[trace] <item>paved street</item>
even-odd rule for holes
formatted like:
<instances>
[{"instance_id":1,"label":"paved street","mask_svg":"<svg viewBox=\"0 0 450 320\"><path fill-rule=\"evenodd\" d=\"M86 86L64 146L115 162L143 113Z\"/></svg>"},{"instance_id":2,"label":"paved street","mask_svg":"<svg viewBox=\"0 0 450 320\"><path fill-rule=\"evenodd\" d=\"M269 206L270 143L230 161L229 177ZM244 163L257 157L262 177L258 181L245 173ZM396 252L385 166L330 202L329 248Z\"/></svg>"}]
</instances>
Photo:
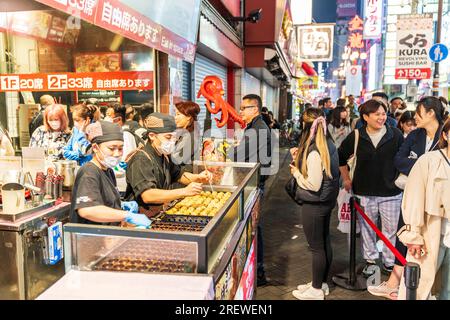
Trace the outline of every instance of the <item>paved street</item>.
<instances>
[{"instance_id":1,"label":"paved street","mask_svg":"<svg viewBox=\"0 0 450 320\"><path fill-rule=\"evenodd\" d=\"M280 160L281 168L275 179L271 178L267 183L267 189L265 201L262 208L265 257L266 273L270 283L262 287L258 287L256 300L269 300L296 300L291 293L298 285L312 281L311 268L311 257L301 223L301 208L294 203L285 192L284 187L290 175L289 170L290 157L287 150L281 150ZM333 249L332 275L345 271L348 261L348 253L347 236L337 230L337 213L334 212L331 224L331 238ZM336 287L332 288L327 300L372 299L378 299L365 291L351 291ZM358 240L357 245L357 261L361 263L360 249Z\"/></svg>"}]
</instances>

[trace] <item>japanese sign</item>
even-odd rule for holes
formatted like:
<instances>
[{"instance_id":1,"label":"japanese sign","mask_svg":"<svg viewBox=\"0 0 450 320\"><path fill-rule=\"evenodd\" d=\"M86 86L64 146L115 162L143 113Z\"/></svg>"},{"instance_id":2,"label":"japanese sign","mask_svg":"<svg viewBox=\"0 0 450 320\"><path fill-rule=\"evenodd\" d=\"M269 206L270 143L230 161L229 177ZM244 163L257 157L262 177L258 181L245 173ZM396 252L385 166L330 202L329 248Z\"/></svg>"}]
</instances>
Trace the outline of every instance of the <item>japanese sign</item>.
<instances>
[{"instance_id":1,"label":"japanese sign","mask_svg":"<svg viewBox=\"0 0 450 320\"><path fill-rule=\"evenodd\" d=\"M357 0L337 0L337 16L341 18L350 17L356 15L357 11Z\"/></svg>"},{"instance_id":2,"label":"japanese sign","mask_svg":"<svg viewBox=\"0 0 450 320\"><path fill-rule=\"evenodd\" d=\"M67 23L77 24L76 17L133 40L137 42L181 58L192 63L194 61L196 45L156 23L141 13L120 2L119 0L36 0L72 15Z\"/></svg>"},{"instance_id":3,"label":"japanese sign","mask_svg":"<svg viewBox=\"0 0 450 320\"><path fill-rule=\"evenodd\" d=\"M383 0L366 0L365 9L365 16L363 38L366 39L380 39L382 32L383 4Z\"/></svg>"},{"instance_id":4,"label":"japanese sign","mask_svg":"<svg viewBox=\"0 0 450 320\"><path fill-rule=\"evenodd\" d=\"M310 25L298 26L298 38L299 58L303 60L316 61L332 61L333 57L334 29L334 24L316 24L314 25Z\"/></svg>"},{"instance_id":5,"label":"japanese sign","mask_svg":"<svg viewBox=\"0 0 450 320\"><path fill-rule=\"evenodd\" d=\"M361 94L362 78L362 67L359 65L351 65L353 66L349 66L346 70L346 95L360 96Z\"/></svg>"},{"instance_id":6,"label":"japanese sign","mask_svg":"<svg viewBox=\"0 0 450 320\"><path fill-rule=\"evenodd\" d=\"M303 90L313 90L318 89L318 77L316 76L312 77L301 77L297 80L298 82L298 89Z\"/></svg>"},{"instance_id":7,"label":"japanese sign","mask_svg":"<svg viewBox=\"0 0 450 320\"><path fill-rule=\"evenodd\" d=\"M396 63L395 79L429 79L431 76L431 62L428 57L429 50L432 44L431 39L433 39L433 19L431 14L424 15L399 15L397 22L397 32Z\"/></svg>"},{"instance_id":8,"label":"japanese sign","mask_svg":"<svg viewBox=\"0 0 450 320\"><path fill-rule=\"evenodd\" d=\"M352 49L360 49L364 48L363 34L362 34L364 27L364 23L362 19L357 15L349 22L348 32L349 30L349 35L348 39L349 47Z\"/></svg>"},{"instance_id":9,"label":"japanese sign","mask_svg":"<svg viewBox=\"0 0 450 320\"><path fill-rule=\"evenodd\" d=\"M153 89L153 72L143 72L123 71L121 72L75 73L58 73L16 74L0 74L0 92L11 91L80 91L103 90L149 90Z\"/></svg>"}]
</instances>

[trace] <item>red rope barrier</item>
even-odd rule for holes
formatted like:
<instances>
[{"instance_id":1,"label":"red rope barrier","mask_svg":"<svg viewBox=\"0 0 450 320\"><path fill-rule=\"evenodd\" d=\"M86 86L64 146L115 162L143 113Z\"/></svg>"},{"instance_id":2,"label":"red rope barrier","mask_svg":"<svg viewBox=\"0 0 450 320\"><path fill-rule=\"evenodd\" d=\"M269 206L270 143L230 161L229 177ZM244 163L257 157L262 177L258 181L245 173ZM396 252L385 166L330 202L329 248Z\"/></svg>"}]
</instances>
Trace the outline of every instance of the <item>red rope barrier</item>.
<instances>
[{"instance_id":1,"label":"red rope barrier","mask_svg":"<svg viewBox=\"0 0 450 320\"><path fill-rule=\"evenodd\" d=\"M361 207L359 205L356 200L354 200L354 204L355 208L358 212L369 225L376 233L385 244L403 265L406 265L407 262L405 258L401 254L384 235L377 227L372 221L365 213Z\"/></svg>"}]
</instances>

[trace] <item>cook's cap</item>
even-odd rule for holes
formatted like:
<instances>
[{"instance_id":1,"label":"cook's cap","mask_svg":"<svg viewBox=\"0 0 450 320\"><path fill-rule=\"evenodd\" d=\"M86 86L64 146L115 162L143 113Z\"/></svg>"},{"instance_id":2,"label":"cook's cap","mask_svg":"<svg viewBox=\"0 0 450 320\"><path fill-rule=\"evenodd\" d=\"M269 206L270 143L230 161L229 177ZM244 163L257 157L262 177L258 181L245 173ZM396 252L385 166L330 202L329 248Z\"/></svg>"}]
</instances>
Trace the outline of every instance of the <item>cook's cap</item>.
<instances>
[{"instance_id":1,"label":"cook's cap","mask_svg":"<svg viewBox=\"0 0 450 320\"><path fill-rule=\"evenodd\" d=\"M148 133L152 133L151 132L159 134L162 133L171 133L176 131L176 125L174 117L169 115L157 112L149 115L146 119L144 123Z\"/></svg>"},{"instance_id":2,"label":"cook's cap","mask_svg":"<svg viewBox=\"0 0 450 320\"><path fill-rule=\"evenodd\" d=\"M99 144L112 141L124 141L123 132L121 128L117 124L105 121L98 121L87 126L86 130L86 134L89 140L93 143Z\"/></svg>"}]
</instances>

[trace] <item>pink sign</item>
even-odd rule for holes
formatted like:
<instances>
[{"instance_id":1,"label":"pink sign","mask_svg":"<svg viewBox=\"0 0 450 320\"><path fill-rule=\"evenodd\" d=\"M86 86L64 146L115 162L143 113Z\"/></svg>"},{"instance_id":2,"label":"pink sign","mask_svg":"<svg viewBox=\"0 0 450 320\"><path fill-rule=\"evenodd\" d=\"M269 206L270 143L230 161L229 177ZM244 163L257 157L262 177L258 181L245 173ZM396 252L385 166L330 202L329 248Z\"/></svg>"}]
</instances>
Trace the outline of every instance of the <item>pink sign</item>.
<instances>
[{"instance_id":1,"label":"pink sign","mask_svg":"<svg viewBox=\"0 0 450 320\"><path fill-rule=\"evenodd\" d=\"M256 264L255 249L254 251L255 246L255 242L256 236L253 240L244 269L238 289L235 296L235 300L252 300L255 288L255 272Z\"/></svg>"}]
</instances>

